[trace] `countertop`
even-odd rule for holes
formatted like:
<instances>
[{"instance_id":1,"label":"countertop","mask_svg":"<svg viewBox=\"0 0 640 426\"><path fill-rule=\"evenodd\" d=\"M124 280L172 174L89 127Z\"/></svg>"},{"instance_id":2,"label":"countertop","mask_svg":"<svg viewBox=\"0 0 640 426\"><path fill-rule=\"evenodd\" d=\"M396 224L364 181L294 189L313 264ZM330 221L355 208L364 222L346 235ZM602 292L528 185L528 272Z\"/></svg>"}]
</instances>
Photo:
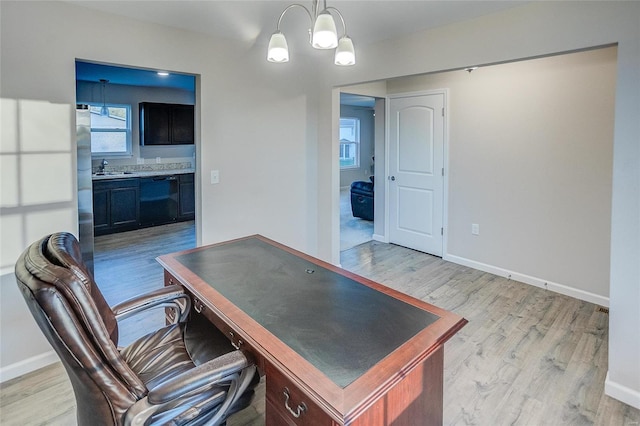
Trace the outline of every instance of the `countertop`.
<instances>
[{"instance_id":1,"label":"countertop","mask_svg":"<svg viewBox=\"0 0 640 426\"><path fill-rule=\"evenodd\" d=\"M143 178L148 177L163 176L183 174L194 173L196 170L185 168L187 169L164 170L142 171L136 171L116 172L118 171L105 172L105 174L92 174L92 180L96 181L97 180L120 179L127 178Z\"/></svg>"}]
</instances>

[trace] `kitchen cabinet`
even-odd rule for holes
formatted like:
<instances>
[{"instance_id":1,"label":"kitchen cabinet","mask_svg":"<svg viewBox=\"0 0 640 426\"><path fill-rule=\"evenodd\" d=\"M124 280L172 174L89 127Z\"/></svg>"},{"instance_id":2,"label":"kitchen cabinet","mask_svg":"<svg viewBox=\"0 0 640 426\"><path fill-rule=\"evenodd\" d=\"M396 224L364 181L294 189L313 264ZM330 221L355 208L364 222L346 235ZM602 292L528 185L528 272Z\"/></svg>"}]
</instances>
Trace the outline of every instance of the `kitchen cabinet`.
<instances>
[{"instance_id":1,"label":"kitchen cabinet","mask_svg":"<svg viewBox=\"0 0 640 426\"><path fill-rule=\"evenodd\" d=\"M139 179L135 178L129 178L125 179L119 179L96 181L93 182L93 201L94 235L102 235L117 232L137 229L139 222Z\"/></svg>"},{"instance_id":2,"label":"kitchen cabinet","mask_svg":"<svg viewBox=\"0 0 640 426\"><path fill-rule=\"evenodd\" d=\"M94 235L102 235L176 222L195 220L195 199L194 176L193 172L184 174L172 174L149 177L121 178L93 180L93 205Z\"/></svg>"},{"instance_id":3,"label":"kitchen cabinet","mask_svg":"<svg viewBox=\"0 0 640 426\"><path fill-rule=\"evenodd\" d=\"M194 105L189 105L157 103L144 102L139 104L140 118L140 145L169 145L194 144Z\"/></svg>"},{"instance_id":4,"label":"kitchen cabinet","mask_svg":"<svg viewBox=\"0 0 640 426\"><path fill-rule=\"evenodd\" d=\"M179 175L179 202L178 221L195 220L195 197L194 174L191 173Z\"/></svg>"}]
</instances>

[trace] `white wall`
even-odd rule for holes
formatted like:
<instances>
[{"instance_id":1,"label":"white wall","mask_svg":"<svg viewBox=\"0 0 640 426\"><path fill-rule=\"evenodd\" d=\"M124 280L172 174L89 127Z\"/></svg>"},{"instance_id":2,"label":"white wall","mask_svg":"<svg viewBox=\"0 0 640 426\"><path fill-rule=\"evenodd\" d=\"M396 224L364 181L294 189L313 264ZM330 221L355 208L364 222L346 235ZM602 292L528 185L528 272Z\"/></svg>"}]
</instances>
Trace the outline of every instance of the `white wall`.
<instances>
[{"instance_id":1,"label":"white wall","mask_svg":"<svg viewBox=\"0 0 640 426\"><path fill-rule=\"evenodd\" d=\"M75 181L75 148L71 140L76 130L70 125L75 112L74 106L43 101L2 99L0 106L1 130L0 159L0 174L3 178L0 197L0 381L48 364L56 359L32 316L28 312L14 279L13 268L15 261L29 243L41 237L54 224L77 235L77 191Z\"/></svg>"},{"instance_id":2,"label":"white wall","mask_svg":"<svg viewBox=\"0 0 640 426\"><path fill-rule=\"evenodd\" d=\"M640 404L640 365L640 337L637 332L640 304L637 287L640 282L637 215L625 215L626 208L637 214L640 195L637 180L639 132L637 123L639 80L640 2L534 2L500 13L389 41L359 48L357 66L338 70L311 57L279 67L264 62L264 45L227 47L228 42L89 11L66 3L0 2L1 7L1 39L0 90L3 98L46 100L74 104L74 58L200 74L198 150L201 154L199 183L199 242L209 242L257 231L337 264L339 260L339 174L337 149L339 92L336 87L415 74L456 69L476 64L491 64L619 42L615 118L611 260L611 317L610 352L626 355L610 359L609 384L621 390L616 397ZM215 186L207 184L208 170L220 169L221 183ZM62 223L50 221L45 228L53 230ZM90 39L79 38L78 34L97 34ZM10 350L2 343L0 353ZM246 156L248 147L256 156Z\"/></svg>"},{"instance_id":3,"label":"white wall","mask_svg":"<svg viewBox=\"0 0 640 426\"><path fill-rule=\"evenodd\" d=\"M605 390L607 394L640 409L640 224L640 119L640 36L636 33L635 37L621 42L618 48L618 71L617 75L615 139L614 148L611 241L611 271L609 339L609 368Z\"/></svg>"}]
</instances>

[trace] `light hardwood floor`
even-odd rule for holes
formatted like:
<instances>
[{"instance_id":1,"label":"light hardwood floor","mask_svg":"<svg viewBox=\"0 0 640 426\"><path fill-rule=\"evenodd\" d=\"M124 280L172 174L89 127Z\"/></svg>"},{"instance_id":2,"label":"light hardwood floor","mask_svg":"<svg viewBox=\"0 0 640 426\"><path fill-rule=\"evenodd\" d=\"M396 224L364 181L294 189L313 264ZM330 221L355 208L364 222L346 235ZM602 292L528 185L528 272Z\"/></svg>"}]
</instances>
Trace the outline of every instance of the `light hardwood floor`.
<instances>
[{"instance_id":1,"label":"light hardwood floor","mask_svg":"<svg viewBox=\"0 0 640 426\"><path fill-rule=\"evenodd\" d=\"M603 395L607 363L608 316L595 305L444 261L438 258L397 246L372 241L342 252L341 263L344 268L464 316L470 322L445 345L444 425L640 425L640 411ZM188 223L167 226L173 236L151 229L97 238L96 278L109 303L116 303L143 290L162 285L162 270L154 260L157 255L194 246L193 229ZM75 425L75 404L71 387L62 367L59 363L2 384L0 398L0 425ZM264 382L261 382L254 405L230 418L229 425L262 425L264 421ZM144 329L162 318L150 318L129 328ZM136 249L130 250L135 241Z\"/></svg>"}]
</instances>

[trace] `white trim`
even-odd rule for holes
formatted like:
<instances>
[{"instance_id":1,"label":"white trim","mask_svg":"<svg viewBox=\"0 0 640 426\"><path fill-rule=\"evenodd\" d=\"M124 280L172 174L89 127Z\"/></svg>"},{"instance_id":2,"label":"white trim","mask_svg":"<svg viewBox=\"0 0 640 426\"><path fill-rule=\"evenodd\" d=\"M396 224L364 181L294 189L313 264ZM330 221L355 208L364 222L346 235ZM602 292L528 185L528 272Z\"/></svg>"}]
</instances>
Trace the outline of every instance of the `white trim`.
<instances>
[{"instance_id":1,"label":"white trim","mask_svg":"<svg viewBox=\"0 0 640 426\"><path fill-rule=\"evenodd\" d=\"M605 394L626 404L636 408L640 410L640 392L620 384L611 380L610 377L609 372L607 372L605 383Z\"/></svg>"},{"instance_id":2,"label":"white trim","mask_svg":"<svg viewBox=\"0 0 640 426\"><path fill-rule=\"evenodd\" d=\"M609 308L609 298L561 284L540 278L531 276L491 265L486 264L450 254L445 254L444 260L507 278L552 291L581 300Z\"/></svg>"},{"instance_id":3,"label":"white trim","mask_svg":"<svg viewBox=\"0 0 640 426\"><path fill-rule=\"evenodd\" d=\"M449 160L449 132L450 128L449 111L449 88L441 89L444 95L443 104L444 111L443 136L443 166L444 170L443 183L443 205L442 214L443 212L442 223L443 232L442 239L442 249L443 257L448 251L448 216L449 194L449 169L450 165Z\"/></svg>"},{"instance_id":4,"label":"white trim","mask_svg":"<svg viewBox=\"0 0 640 426\"><path fill-rule=\"evenodd\" d=\"M0 368L0 383L7 381L39 369L54 363L60 360L56 352L53 350L46 352L18 362Z\"/></svg>"},{"instance_id":5,"label":"white trim","mask_svg":"<svg viewBox=\"0 0 640 426\"><path fill-rule=\"evenodd\" d=\"M387 239L384 235L376 234L375 233L372 235L372 239L375 241L386 243L388 243Z\"/></svg>"},{"instance_id":6,"label":"white trim","mask_svg":"<svg viewBox=\"0 0 640 426\"><path fill-rule=\"evenodd\" d=\"M15 266L13 265L11 266L7 266L0 268L0 276L8 275L10 274L14 274L15 270Z\"/></svg>"}]
</instances>

